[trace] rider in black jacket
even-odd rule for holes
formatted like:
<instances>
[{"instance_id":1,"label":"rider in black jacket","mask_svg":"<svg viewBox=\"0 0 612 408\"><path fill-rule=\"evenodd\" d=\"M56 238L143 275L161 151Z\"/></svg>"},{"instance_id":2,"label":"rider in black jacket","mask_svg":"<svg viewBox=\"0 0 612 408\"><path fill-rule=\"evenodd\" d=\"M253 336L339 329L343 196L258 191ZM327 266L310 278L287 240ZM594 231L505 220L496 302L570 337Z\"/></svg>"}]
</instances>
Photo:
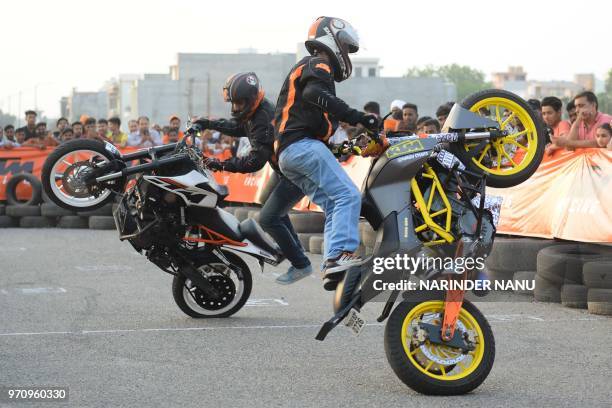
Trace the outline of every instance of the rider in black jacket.
<instances>
[{"instance_id":1,"label":"rider in black jacket","mask_svg":"<svg viewBox=\"0 0 612 408\"><path fill-rule=\"evenodd\" d=\"M260 213L260 225L278 244L286 257L292 264L287 273L277 278L277 283L290 284L312 273L312 266L293 228L288 215L289 210L305 196L300 189L280 174L273 150L274 136L273 120L275 109L274 105L264 98L264 92L254 72L236 74L228 78L223 89L225 101L232 103L232 118L216 120L200 119L194 122L203 129L217 130L223 134L236 137L248 137L251 147L250 153L243 157L233 157L224 161L210 158L207 164L210 169L232 172L249 173L259 171L268 161L277 174L278 183L266 201Z\"/></svg>"}]
</instances>

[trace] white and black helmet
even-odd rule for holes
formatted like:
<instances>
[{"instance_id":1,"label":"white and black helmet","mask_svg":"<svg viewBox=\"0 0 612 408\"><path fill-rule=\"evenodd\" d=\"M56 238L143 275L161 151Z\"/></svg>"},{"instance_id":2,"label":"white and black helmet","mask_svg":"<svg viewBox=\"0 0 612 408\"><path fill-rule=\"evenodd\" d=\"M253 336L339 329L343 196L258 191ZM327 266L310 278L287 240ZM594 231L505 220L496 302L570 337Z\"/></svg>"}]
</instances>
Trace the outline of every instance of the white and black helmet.
<instances>
[{"instance_id":1,"label":"white and black helmet","mask_svg":"<svg viewBox=\"0 0 612 408\"><path fill-rule=\"evenodd\" d=\"M335 81L340 82L350 77L352 70L352 64L349 57L349 53L356 53L359 49L359 40L356 30L346 21L338 18L330 17L319 17L311 26L308 33L308 38L305 44L307 50L312 56L318 50L325 51L330 57L334 72L334 77Z\"/></svg>"},{"instance_id":2,"label":"white and black helmet","mask_svg":"<svg viewBox=\"0 0 612 408\"><path fill-rule=\"evenodd\" d=\"M263 99L265 94L257 75L253 72L245 72L232 75L227 79L223 88L223 94L225 102L235 102L243 100L246 102L242 110L237 111L232 108L232 116L239 121L243 121L249 118L258 107Z\"/></svg>"}]
</instances>

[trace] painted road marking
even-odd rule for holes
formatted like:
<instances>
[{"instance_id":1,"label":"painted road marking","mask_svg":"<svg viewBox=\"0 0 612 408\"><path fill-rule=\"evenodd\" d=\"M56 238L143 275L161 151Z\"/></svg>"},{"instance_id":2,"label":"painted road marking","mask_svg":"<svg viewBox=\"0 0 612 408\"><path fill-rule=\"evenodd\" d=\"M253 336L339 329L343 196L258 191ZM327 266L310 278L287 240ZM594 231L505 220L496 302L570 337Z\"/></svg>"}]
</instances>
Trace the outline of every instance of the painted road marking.
<instances>
[{"instance_id":1,"label":"painted road marking","mask_svg":"<svg viewBox=\"0 0 612 408\"><path fill-rule=\"evenodd\" d=\"M65 293L68 291L64 288L60 287L27 287L23 288L17 288L1 289L0 293L4 295L9 295L12 291L14 294L29 295L50 294Z\"/></svg>"},{"instance_id":2,"label":"painted road marking","mask_svg":"<svg viewBox=\"0 0 612 408\"><path fill-rule=\"evenodd\" d=\"M270 299L251 299L247 300L245 306L257 307L264 306L287 306L290 304L281 298L281 299L272 298Z\"/></svg>"},{"instance_id":3,"label":"painted road marking","mask_svg":"<svg viewBox=\"0 0 612 408\"><path fill-rule=\"evenodd\" d=\"M71 331L24 332L18 332L0 333L0 337L38 336L51 335L95 335L106 334L129 333L166 332L205 331L236 330L267 330L290 329L304 329L321 328L321 323L315 324L291 325L264 325L242 326L195 327L179 328L156 328L134 329L117 329L95 330ZM536 323L564 322L579 321L611 321L611 319L603 317L584 317L580 318L554 319L530 320L524 320L519 323L527 322ZM386 323L367 323L366 326L375 327L382 327ZM519 321L503 320L495 323L516 323Z\"/></svg>"},{"instance_id":4,"label":"painted road marking","mask_svg":"<svg viewBox=\"0 0 612 408\"><path fill-rule=\"evenodd\" d=\"M85 266L75 266L76 269L83 272L115 272L130 271L134 269L131 266L123 265L87 265Z\"/></svg>"}]
</instances>

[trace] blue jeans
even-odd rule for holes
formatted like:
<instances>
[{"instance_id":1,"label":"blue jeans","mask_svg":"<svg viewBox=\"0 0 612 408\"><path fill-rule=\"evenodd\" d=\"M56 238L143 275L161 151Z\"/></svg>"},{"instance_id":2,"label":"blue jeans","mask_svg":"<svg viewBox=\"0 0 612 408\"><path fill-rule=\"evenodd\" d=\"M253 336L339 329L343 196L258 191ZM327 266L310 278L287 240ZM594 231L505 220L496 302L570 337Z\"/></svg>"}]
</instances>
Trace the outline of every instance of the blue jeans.
<instances>
[{"instance_id":1,"label":"blue jeans","mask_svg":"<svg viewBox=\"0 0 612 408\"><path fill-rule=\"evenodd\" d=\"M326 218L324 236L325 242L324 259L330 259L338 257L343 252L353 252L359 247L359 238L358 227L361 205L361 195L359 190L324 143L318 140L310 139L303 139L290 145L282 151L279 160L279 165L283 173L290 181L296 185L315 203L323 209Z\"/></svg>"},{"instance_id":2,"label":"blue jeans","mask_svg":"<svg viewBox=\"0 0 612 408\"><path fill-rule=\"evenodd\" d=\"M304 196L301 190L287 179L279 174L279 180L277 185L267 199L260 213L260 218L259 222L261 226L277 243L285 256L295 268L303 268L310 265L310 261L304 253L304 250L292 225L289 218L288 213L294 205L298 203Z\"/></svg>"}]
</instances>

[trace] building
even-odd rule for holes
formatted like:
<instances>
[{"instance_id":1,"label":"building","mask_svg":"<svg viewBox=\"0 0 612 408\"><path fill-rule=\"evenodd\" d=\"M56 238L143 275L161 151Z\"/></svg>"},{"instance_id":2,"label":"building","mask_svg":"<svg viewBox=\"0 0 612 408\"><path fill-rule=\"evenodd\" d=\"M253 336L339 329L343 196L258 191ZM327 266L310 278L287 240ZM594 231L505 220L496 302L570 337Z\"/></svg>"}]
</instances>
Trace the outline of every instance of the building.
<instances>
[{"instance_id":1,"label":"building","mask_svg":"<svg viewBox=\"0 0 612 408\"><path fill-rule=\"evenodd\" d=\"M549 81L527 80L527 74L521 66L510 66L507 72L498 72L492 74L492 81L494 88L507 90L516 94L525 99L533 98L540 99L549 96L555 96L564 100L568 100L577 94L585 90L589 90L593 91L596 87L596 83L594 74L576 74L573 81L563 81L553 80Z\"/></svg>"},{"instance_id":2,"label":"building","mask_svg":"<svg viewBox=\"0 0 612 408\"><path fill-rule=\"evenodd\" d=\"M76 120L82 113L97 117L119 116L123 124L140 116L148 116L153 124L167 125L170 115L177 115L185 120L190 116L228 117L231 109L222 97L222 89L229 75L239 72L252 71L258 75L270 101L275 103L286 76L296 62L305 52L303 46L295 53L258 54L250 48L234 54L178 53L176 64L169 67L168 73L136 75L121 75L106 82L100 92L82 93L73 92L66 100L66 110L72 120ZM385 114L392 100L401 99L417 104L422 115L432 115L440 104L457 99L455 86L439 78L383 78L378 58L354 57L353 62L353 76L350 80L337 84L338 95L360 110L366 102L373 100L381 103L381 109Z\"/></svg>"}]
</instances>

